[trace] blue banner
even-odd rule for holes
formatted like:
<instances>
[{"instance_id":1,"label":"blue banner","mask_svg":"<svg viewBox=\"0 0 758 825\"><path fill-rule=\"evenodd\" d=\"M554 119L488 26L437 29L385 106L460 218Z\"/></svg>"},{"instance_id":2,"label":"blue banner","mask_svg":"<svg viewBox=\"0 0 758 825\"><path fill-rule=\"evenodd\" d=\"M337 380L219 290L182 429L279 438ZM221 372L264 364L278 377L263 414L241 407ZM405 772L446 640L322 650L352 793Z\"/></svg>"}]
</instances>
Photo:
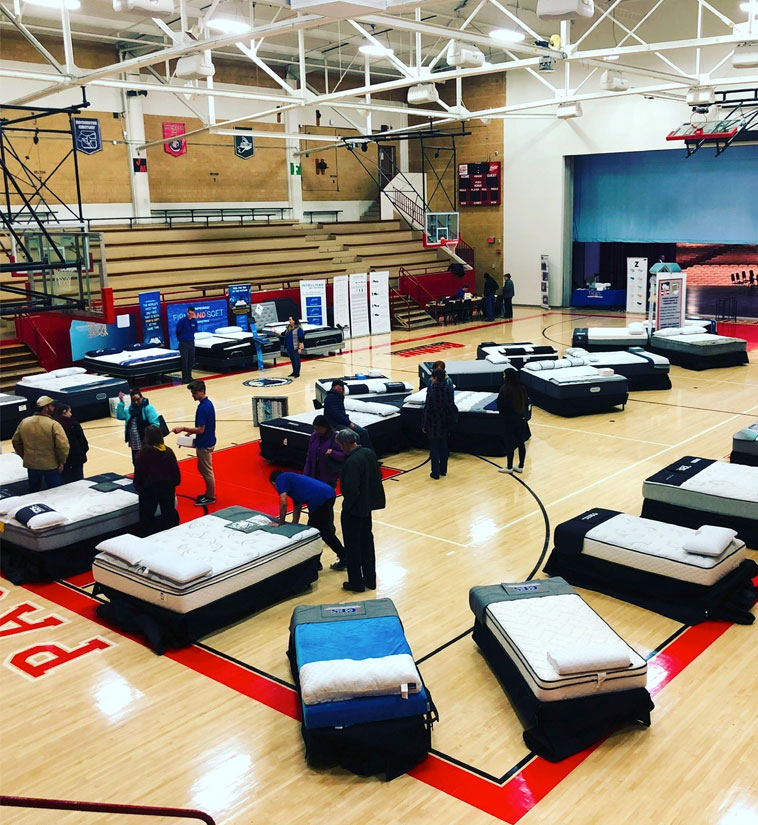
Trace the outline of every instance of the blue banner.
<instances>
[{"instance_id":1,"label":"blue banner","mask_svg":"<svg viewBox=\"0 0 758 825\"><path fill-rule=\"evenodd\" d=\"M137 341L136 326L129 314L117 315L118 323L109 325L84 321L71 321L70 326L70 338L72 357L72 361L77 361L85 357L86 353L90 351L108 348L115 348L120 350Z\"/></svg>"},{"instance_id":2,"label":"blue banner","mask_svg":"<svg viewBox=\"0 0 758 825\"><path fill-rule=\"evenodd\" d=\"M259 372L264 370L261 340L258 334L255 319L251 317L250 322L250 330L253 335L255 343L257 359L257 364Z\"/></svg>"},{"instance_id":3,"label":"blue banner","mask_svg":"<svg viewBox=\"0 0 758 825\"><path fill-rule=\"evenodd\" d=\"M232 284L228 286L228 296L230 315L236 324L246 331L250 328L248 323L251 298L251 288L249 284Z\"/></svg>"},{"instance_id":4,"label":"blue banner","mask_svg":"<svg viewBox=\"0 0 758 825\"><path fill-rule=\"evenodd\" d=\"M73 125L74 141L76 150L84 154L91 155L101 151L102 149L102 141L99 120L96 118L72 118Z\"/></svg>"},{"instance_id":5,"label":"blue banner","mask_svg":"<svg viewBox=\"0 0 758 825\"><path fill-rule=\"evenodd\" d=\"M144 343L150 342L162 345L164 344L164 337L161 322L161 295L160 291L155 291L151 292L144 292L139 294L139 303L142 322L143 338Z\"/></svg>"},{"instance_id":6,"label":"blue banner","mask_svg":"<svg viewBox=\"0 0 758 825\"><path fill-rule=\"evenodd\" d=\"M218 328L228 326L228 308L227 301L223 299L215 299L209 301L180 303L167 305L167 325L170 349L178 349L178 340L176 336L176 327L178 320L186 315L187 310L191 305L195 308L198 331L214 332Z\"/></svg>"}]
</instances>

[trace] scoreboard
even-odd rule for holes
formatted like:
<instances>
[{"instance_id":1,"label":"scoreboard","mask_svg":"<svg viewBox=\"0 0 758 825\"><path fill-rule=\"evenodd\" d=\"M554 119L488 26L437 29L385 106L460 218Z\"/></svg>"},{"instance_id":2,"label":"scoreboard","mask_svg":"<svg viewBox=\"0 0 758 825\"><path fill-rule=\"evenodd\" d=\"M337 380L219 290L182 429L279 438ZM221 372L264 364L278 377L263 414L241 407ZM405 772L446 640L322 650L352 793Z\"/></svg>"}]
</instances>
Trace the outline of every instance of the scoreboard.
<instances>
[{"instance_id":1,"label":"scoreboard","mask_svg":"<svg viewBox=\"0 0 758 825\"><path fill-rule=\"evenodd\" d=\"M459 206L498 206L501 202L501 162L482 162L480 163L466 163L458 165L459 191Z\"/></svg>"}]
</instances>

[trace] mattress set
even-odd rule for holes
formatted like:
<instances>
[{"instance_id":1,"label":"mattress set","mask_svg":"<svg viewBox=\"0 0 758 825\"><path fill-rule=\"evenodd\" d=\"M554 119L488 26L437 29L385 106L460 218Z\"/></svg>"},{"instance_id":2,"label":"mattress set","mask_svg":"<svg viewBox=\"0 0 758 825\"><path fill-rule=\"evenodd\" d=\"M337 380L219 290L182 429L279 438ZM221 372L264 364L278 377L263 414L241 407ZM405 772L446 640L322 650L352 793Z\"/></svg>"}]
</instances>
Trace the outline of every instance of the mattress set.
<instances>
[{"instance_id":1,"label":"mattress set","mask_svg":"<svg viewBox=\"0 0 758 825\"><path fill-rule=\"evenodd\" d=\"M555 361L536 361L527 364L521 372L521 381L534 404L554 414L565 416L572 416L609 411L618 406L624 407L628 399L628 381L624 376L614 373L612 369L602 369L584 364L584 359L569 356Z\"/></svg>"},{"instance_id":2,"label":"mattress set","mask_svg":"<svg viewBox=\"0 0 758 825\"><path fill-rule=\"evenodd\" d=\"M343 352L344 344L344 335L341 329L337 328L302 323L301 326L304 332L303 349L302 355L306 356L313 355L325 355L331 353ZM265 325L263 329L280 336L281 354L287 354L284 342L284 338L288 324L287 322L279 322Z\"/></svg>"},{"instance_id":3,"label":"mattress set","mask_svg":"<svg viewBox=\"0 0 758 825\"><path fill-rule=\"evenodd\" d=\"M662 355L646 351L640 347L633 347L627 350L592 352L574 347L566 350L564 355L568 358L581 359L585 365L592 366L599 369L610 369L627 379L629 390L659 390L672 388L669 375L670 361Z\"/></svg>"},{"instance_id":4,"label":"mattress set","mask_svg":"<svg viewBox=\"0 0 758 825\"><path fill-rule=\"evenodd\" d=\"M315 528L291 524L280 525L268 515L234 505L142 539L129 535L122 535L99 543L93 565L96 591L106 595L110 601L98 608L99 614L131 631L144 633L155 651L161 653L167 648L188 645L207 633L236 621L288 595L305 590L317 578L321 551L321 536Z\"/></svg>"},{"instance_id":5,"label":"mattress set","mask_svg":"<svg viewBox=\"0 0 758 825\"><path fill-rule=\"evenodd\" d=\"M316 410L273 419L260 423L261 455L269 461L302 469L305 464L309 438L313 431L313 419L321 413ZM377 456L395 452L402 449L401 424L400 410L394 405L365 402L355 399L345 398L345 408L351 421L356 424L367 429Z\"/></svg>"},{"instance_id":6,"label":"mattress set","mask_svg":"<svg viewBox=\"0 0 758 825\"><path fill-rule=\"evenodd\" d=\"M593 508L556 527L554 548L545 566L545 571L551 575L560 575L575 585L599 591L688 624L716 618L748 624L754 620L750 608L756 599L751 578L758 573L758 565L746 558L745 543L737 538L735 532L716 527L706 528L707 520L702 521L700 532L690 528L600 508ZM703 543L703 536L715 536L715 544Z\"/></svg>"},{"instance_id":7,"label":"mattress set","mask_svg":"<svg viewBox=\"0 0 758 825\"><path fill-rule=\"evenodd\" d=\"M634 347L647 347L649 342L648 322L632 322L625 327L579 327L574 329L572 339L572 347L580 348L590 351L612 351Z\"/></svg>"},{"instance_id":8,"label":"mattress set","mask_svg":"<svg viewBox=\"0 0 758 825\"><path fill-rule=\"evenodd\" d=\"M706 332L704 327L693 324L683 327L658 330L652 334L650 342L651 350L666 356L674 364L693 370L702 370L740 365L748 363L747 344L745 340Z\"/></svg>"},{"instance_id":9,"label":"mattress set","mask_svg":"<svg viewBox=\"0 0 758 825\"><path fill-rule=\"evenodd\" d=\"M332 381L341 380L345 385L345 396L356 399L367 401L376 401L380 403L399 404L413 391L412 385L406 382L398 381L393 381L379 371L371 370L366 375L337 376L330 378L318 379L315 384L316 405L322 406L327 393L331 390Z\"/></svg>"},{"instance_id":10,"label":"mattress set","mask_svg":"<svg viewBox=\"0 0 758 825\"><path fill-rule=\"evenodd\" d=\"M109 399L117 397L121 391L129 395L129 385L124 379L88 373L83 367L68 367L49 372L24 377L15 387L14 392L34 405L37 399L44 395L51 397L54 401L63 401L71 407L74 417L81 421L85 421L110 416Z\"/></svg>"},{"instance_id":11,"label":"mattress set","mask_svg":"<svg viewBox=\"0 0 758 825\"><path fill-rule=\"evenodd\" d=\"M642 515L687 526L698 527L705 523L735 529L740 537L751 547L758 547L758 467L736 464L690 456L686 456L644 480Z\"/></svg>"},{"instance_id":12,"label":"mattress set","mask_svg":"<svg viewBox=\"0 0 758 825\"><path fill-rule=\"evenodd\" d=\"M143 376L154 376L179 371L181 367L181 359L178 351L150 344L134 344L123 350L112 348L88 351L81 364L94 372L123 378L132 379Z\"/></svg>"},{"instance_id":13,"label":"mattress set","mask_svg":"<svg viewBox=\"0 0 758 825\"><path fill-rule=\"evenodd\" d=\"M550 579L471 588L469 597L470 607L475 616L473 637L503 685L525 725L524 740L533 751L551 761L558 761L589 746L618 728L635 723L649 725L653 704L646 689L647 662L632 648L560 577Z\"/></svg>"},{"instance_id":14,"label":"mattress set","mask_svg":"<svg viewBox=\"0 0 758 825\"><path fill-rule=\"evenodd\" d=\"M0 393L0 440L10 439L13 435L22 419L29 415L32 410L28 398L19 395Z\"/></svg>"},{"instance_id":15,"label":"mattress set","mask_svg":"<svg viewBox=\"0 0 758 825\"><path fill-rule=\"evenodd\" d=\"M313 765L339 765L359 775L383 773L388 781L406 772L425 759L431 747L431 729L437 713L415 663L394 604L389 598L359 602L295 607L290 624L290 639L288 653L302 708L302 732L308 762Z\"/></svg>"},{"instance_id":16,"label":"mattress set","mask_svg":"<svg viewBox=\"0 0 758 825\"><path fill-rule=\"evenodd\" d=\"M502 456L506 454L503 424L497 409L497 395L493 393L460 391L456 390L454 394L458 413L457 425L449 432L448 442L452 451L488 456ZM415 447L428 448L428 439L422 430L423 424L423 411L427 390L424 389L407 397L400 410L402 432L406 440Z\"/></svg>"},{"instance_id":17,"label":"mattress set","mask_svg":"<svg viewBox=\"0 0 758 825\"><path fill-rule=\"evenodd\" d=\"M732 442L732 451L730 457L730 462L734 464L744 464L754 466L758 466L758 421L734 434Z\"/></svg>"},{"instance_id":18,"label":"mattress set","mask_svg":"<svg viewBox=\"0 0 758 825\"><path fill-rule=\"evenodd\" d=\"M477 360L475 361L454 361L446 362L446 371L456 389L464 391L485 392L498 392L503 384L503 377L504 365L492 363L486 360ZM433 368L433 362L421 362L418 367L419 381L419 388L424 389L431 380Z\"/></svg>"},{"instance_id":19,"label":"mattress set","mask_svg":"<svg viewBox=\"0 0 758 825\"><path fill-rule=\"evenodd\" d=\"M11 496L24 495L28 490L28 476L27 471L24 467L22 458L14 453L9 453L5 454L0 454L0 499L4 499Z\"/></svg>"},{"instance_id":20,"label":"mattress set","mask_svg":"<svg viewBox=\"0 0 758 825\"><path fill-rule=\"evenodd\" d=\"M214 332L198 332L195 336L195 364L201 368L222 371L255 368L258 364L256 342L254 334L237 326L221 327ZM280 341L278 335L262 331L257 334L263 360L272 360L275 364L280 355Z\"/></svg>"},{"instance_id":21,"label":"mattress set","mask_svg":"<svg viewBox=\"0 0 758 825\"><path fill-rule=\"evenodd\" d=\"M3 566L14 583L70 575L88 569L95 554L94 547L97 541L109 534L126 530L138 522L138 498L130 479L117 474L107 473L39 492L0 499L0 520L3 524Z\"/></svg>"},{"instance_id":22,"label":"mattress set","mask_svg":"<svg viewBox=\"0 0 758 825\"><path fill-rule=\"evenodd\" d=\"M512 366L517 369L522 369L527 362L534 360L557 360L558 354L554 347L547 345L536 345L530 342L496 344L492 342L482 342L477 349L477 359L489 361L491 363L506 366Z\"/></svg>"}]
</instances>

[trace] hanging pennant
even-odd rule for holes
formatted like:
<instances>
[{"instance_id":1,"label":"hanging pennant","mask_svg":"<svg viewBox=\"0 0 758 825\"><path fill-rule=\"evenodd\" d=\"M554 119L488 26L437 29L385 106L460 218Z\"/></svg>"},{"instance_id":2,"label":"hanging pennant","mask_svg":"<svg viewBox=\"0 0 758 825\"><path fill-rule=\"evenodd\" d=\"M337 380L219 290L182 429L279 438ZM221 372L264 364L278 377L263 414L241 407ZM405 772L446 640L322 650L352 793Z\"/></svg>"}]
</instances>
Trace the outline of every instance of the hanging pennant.
<instances>
[{"instance_id":1,"label":"hanging pennant","mask_svg":"<svg viewBox=\"0 0 758 825\"><path fill-rule=\"evenodd\" d=\"M234 134L234 151L236 156L242 159L248 159L254 155L254 142L253 137L248 134ZM245 131L249 132L249 127L245 127Z\"/></svg>"},{"instance_id":2,"label":"hanging pennant","mask_svg":"<svg viewBox=\"0 0 758 825\"><path fill-rule=\"evenodd\" d=\"M170 141L164 143L164 151L169 154L175 157L179 157L187 152L187 141L177 136L186 134L185 124L176 122L163 122L162 126L164 138L175 138Z\"/></svg>"},{"instance_id":3,"label":"hanging pennant","mask_svg":"<svg viewBox=\"0 0 758 825\"><path fill-rule=\"evenodd\" d=\"M89 155L102 151L102 141L99 120L96 118L72 118L75 147L77 151L84 154Z\"/></svg>"}]
</instances>

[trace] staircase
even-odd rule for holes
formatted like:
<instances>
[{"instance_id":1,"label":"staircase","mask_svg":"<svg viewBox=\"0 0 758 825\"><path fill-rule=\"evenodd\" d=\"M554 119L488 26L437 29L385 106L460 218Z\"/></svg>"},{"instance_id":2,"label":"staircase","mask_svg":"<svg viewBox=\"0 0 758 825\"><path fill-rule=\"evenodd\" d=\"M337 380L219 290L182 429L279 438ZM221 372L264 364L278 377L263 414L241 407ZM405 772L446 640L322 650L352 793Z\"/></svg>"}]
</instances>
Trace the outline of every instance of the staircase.
<instances>
[{"instance_id":1,"label":"staircase","mask_svg":"<svg viewBox=\"0 0 758 825\"><path fill-rule=\"evenodd\" d=\"M392 329L413 330L428 327L437 327L437 321L427 312L412 300L398 293L395 289L390 289L390 305L391 325Z\"/></svg>"},{"instance_id":2,"label":"staircase","mask_svg":"<svg viewBox=\"0 0 758 825\"><path fill-rule=\"evenodd\" d=\"M26 344L18 343L5 345L0 348L0 392L12 393L15 386L24 376L45 372L41 366L37 357Z\"/></svg>"},{"instance_id":3,"label":"staircase","mask_svg":"<svg viewBox=\"0 0 758 825\"><path fill-rule=\"evenodd\" d=\"M376 221L381 220L381 209L378 198L376 198L361 216L360 221Z\"/></svg>"}]
</instances>

